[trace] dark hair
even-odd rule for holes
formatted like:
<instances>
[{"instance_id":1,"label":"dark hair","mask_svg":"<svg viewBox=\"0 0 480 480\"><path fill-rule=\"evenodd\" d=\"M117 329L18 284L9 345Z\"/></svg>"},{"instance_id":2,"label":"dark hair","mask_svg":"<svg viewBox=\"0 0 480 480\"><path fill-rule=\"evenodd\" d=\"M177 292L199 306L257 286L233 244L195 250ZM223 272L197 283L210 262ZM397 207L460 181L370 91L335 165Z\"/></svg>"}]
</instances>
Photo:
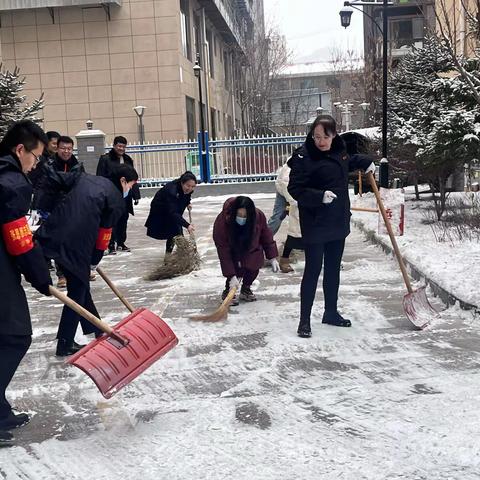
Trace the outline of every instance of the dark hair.
<instances>
[{"instance_id":1,"label":"dark hair","mask_svg":"<svg viewBox=\"0 0 480 480\"><path fill-rule=\"evenodd\" d=\"M116 136L113 141L113 145L120 144L118 143L127 145L127 139L123 136Z\"/></svg>"},{"instance_id":2,"label":"dark hair","mask_svg":"<svg viewBox=\"0 0 480 480\"><path fill-rule=\"evenodd\" d=\"M57 139L61 137L61 136L58 132L54 131L47 131L46 134L49 141L56 138Z\"/></svg>"},{"instance_id":3,"label":"dark hair","mask_svg":"<svg viewBox=\"0 0 480 480\"><path fill-rule=\"evenodd\" d=\"M59 136L58 140L58 144L62 143L67 144L71 144L73 147L74 143L73 139L67 136Z\"/></svg>"},{"instance_id":4,"label":"dark hair","mask_svg":"<svg viewBox=\"0 0 480 480\"><path fill-rule=\"evenodd\" d=\"M315 119L310 128L308 135L312 138L315 129L318 125L322 125L327 135L335 136L337 134L336 123L335 119L329 115L320 115Z\"/></svg>"},{"instance_id":5,"label":"dark hair","mask_svg":"<svg viewBox=\"0 0 480 480\"><path fill-rule=\"evenodd\" d=\"M38 147L39 143L43 144L45 148L48 143L48 139L41 127L31 120L23 120L14 123L10 126L5 135L0 143L0 153L3 155L10 154L12 150L18 145L23 144L26 150L30 151Z\"/></svg>"},{"instance_id":6,"label":"dark hair","mask_svg":"<svg viewBox=\"0 0 480 480\"><path fill-rule=\"evenodd\" d=\"M190 171L185 171L178 179L181 184L183 184L190 180L196 181L194 182L197 183L197 179L195 175Z\"/></svg>"},{"instance_id":7,"label":"dark hair","mask_svg":"<svg viewBox=\"0 0 480 480\"><path fill-rule=\"evenodd\" d=\"M119 183L121 178L124 177L127 182L134 180L138 180L138 173L133 167L129 165L124 163L117 166L113 171L113 178L115 183Z\"/></svg>"},{"instance_id":8,"label":"dark hair","mask_svg":"<svg viewBox=\"0 0 480 480\"><path fill-rule=\"evenodd\" d=\"M252 199L245 196L238 196L231 204L228 213L228 218L227 222L229 227L229 235L230 243L235 251L241 254L248 252L250 248L256 223L256 208ZM247 212L247 220L245 226L239 226L236 222L237 211L241 208L245 208Z\"/></svg>"}]
</instances>

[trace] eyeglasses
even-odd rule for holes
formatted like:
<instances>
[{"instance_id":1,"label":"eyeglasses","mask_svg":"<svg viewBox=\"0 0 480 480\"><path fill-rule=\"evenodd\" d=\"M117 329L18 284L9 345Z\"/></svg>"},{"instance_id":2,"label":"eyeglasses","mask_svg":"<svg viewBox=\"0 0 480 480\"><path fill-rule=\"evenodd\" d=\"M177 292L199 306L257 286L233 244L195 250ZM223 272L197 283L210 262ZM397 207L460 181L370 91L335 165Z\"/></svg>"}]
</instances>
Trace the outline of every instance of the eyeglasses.
<instances>
[{"instance_id":1,"label":"eyeglasses","mask_svg":"<svg viewBox=\"0 0 480 480\"><path fill-rule=\"evenodd\" d=\"M64 151L69 152L73 151L73 148L71 147L58 147L58 150L60 150Z\"/></svg>"},{"instance_id":2,"label":"eyeglasses","mask_svg":"<svg viewBox=\"0 0 480 480\"><path fill-rule=\"evenodd\" d=\"M40 161L38 156L32 151L27 150L27 152L31 153L34 157L35 158L35 162L34 165L37 165L39 162Z\"/></svg>"}]
</instances>

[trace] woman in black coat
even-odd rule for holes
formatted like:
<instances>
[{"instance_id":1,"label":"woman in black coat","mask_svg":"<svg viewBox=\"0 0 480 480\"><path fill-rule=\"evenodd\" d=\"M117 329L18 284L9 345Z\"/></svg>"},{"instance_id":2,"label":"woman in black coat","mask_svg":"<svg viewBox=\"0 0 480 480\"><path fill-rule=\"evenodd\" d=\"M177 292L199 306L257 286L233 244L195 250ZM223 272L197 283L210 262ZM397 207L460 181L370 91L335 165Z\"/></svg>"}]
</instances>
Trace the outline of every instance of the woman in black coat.
<instances>
[{"instance_id":1,"label":"woman in black coat","mask_svg":"<svg viewBox=\"0 0 480 480\"><path fill-rule=\"evenodd\" d=\"M321 115L313 122L304 144L294 152L288 164L291 168L288 190L291 195L298 203L301 231L305 249L305 268L301 286L301 306L300 321L297 332L300 337L311 337L310 317L323 260L325 264L323 284L325 307L322 323L345 327L351 327L351 321L343 318L337 311L337 305L341 263L346 238L350 232L350 205L348 189L348 172L363 168L366 172L374 171L375 167L370 158L364 155L349 156L346 152L345 142L337 135L335 119L328 115Z\"/></svg>"},{"instance_id":2,"label":"woman in black coat","mask_svg":"<svg viewBox=\"0 0 480 480\"><path fill-rule=\"evenodd\" d=\"M184 219L183 215L185 208L191 209L190 203L192 194L197 184L197 180L194 174L190 171L186 171L177 179L164 185L155 195L151 203L149 215L145 224L148 236L155 239L166 239L166 254L170 254L174 246L174 237L182 234L182 228L186 228L189 233L193 233L195 229L193 224L191 224Z\"/></svg>"}]
</instances>

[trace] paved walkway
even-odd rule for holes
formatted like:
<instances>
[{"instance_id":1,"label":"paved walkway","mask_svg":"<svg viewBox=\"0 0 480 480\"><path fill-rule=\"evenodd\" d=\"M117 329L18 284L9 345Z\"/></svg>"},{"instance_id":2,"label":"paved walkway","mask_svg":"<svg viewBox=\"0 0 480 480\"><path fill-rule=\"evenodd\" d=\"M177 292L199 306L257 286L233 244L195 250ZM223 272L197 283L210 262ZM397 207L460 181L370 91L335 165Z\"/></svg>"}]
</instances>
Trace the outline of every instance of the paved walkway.
<instances>
[{"instance_id":1,"label":"paved walkway","mask_svg":"<svg viewBox=\"0 0 480 480\"><path fill-rule=\"evenodd\" d=\"M353 321L353 328L343 329L321 325L321 294L314 310L313 337L307 340L296 337L302 262L295 264L295 274L274 274L268 269L262 270L255 288L259 301L232 308L228 320L214 325L188 321L189 315L208 312L216 307L223 284L211 235L213 221L224 199L208 197L195 201L194 218L198 224L197 241L204 262L200 271L167 281L148 283L141 276L161 260L164 246L144 236L143 226L149 203L143 200L129 226L129 242L134 252L106 258L102 265L135 306L148 306L168 322L180 338L180 345L109 401L103 399L90 379L54 356L54 337L62 306L29 290L35 335L32 347L12 385L11 394L17 407L34 413L32 423L16 432L16 446L0 449L0 479L82 479L111 480L121 478L164 479L369 479L477 480L480 470L479 414L480 346L478 325L469 313L456 308L444 312L440 320L423 332L413 330L402 312L403 282L394 262L355 230L349 238L343 264L340 308ZM116 323L127 313L99 278L93 285L94 298L104 319ZM262 195L255 201L268 213L273 203L273 195ZM277 237L283 239L284 226Z\"/></svg>"}]
</instances>

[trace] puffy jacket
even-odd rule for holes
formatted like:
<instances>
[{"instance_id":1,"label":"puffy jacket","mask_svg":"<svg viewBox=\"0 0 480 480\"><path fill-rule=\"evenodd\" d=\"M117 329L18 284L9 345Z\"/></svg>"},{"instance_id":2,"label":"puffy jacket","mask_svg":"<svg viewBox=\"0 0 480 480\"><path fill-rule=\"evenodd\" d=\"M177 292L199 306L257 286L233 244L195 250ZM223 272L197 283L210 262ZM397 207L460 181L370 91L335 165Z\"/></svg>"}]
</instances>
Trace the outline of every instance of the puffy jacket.
<instances>
[{"instance_id":1,"label":"puffy jacket","mask_svg":"<svg viewBox=\"0 0 480 480\"><path fill-rule=\"evenodd\" d=\"M236 274L235 264L240 263L241 267L253 271L258 270L264 265L264 252L267 259L271 259L278 256L278 250L271 231L268 227L265 215L260 209L256 208L256 222L249 250L242 255L235 251L232 247L229 228L230 222L235 220L230 217L230 207L236 197L227 200L224 204L222 212L218 215L214 223L213 232L213 237L217 250L221 266L223 276L230 277Z\"/></svg>"},{"instance_id":2,"label":"puffy jacket","mask_svg":"<svg viewBox=\"0 0 480 480\"><path fill-rule=\"evenodd\" d=\"M298 207L297 202L290 194L288 190L290 171L291 169L286 162L279 170L276 182L276 191L285 198L289 204L288 226L288 230L287 234L296 238L301 238L301 233Z\"/></svg>"},{"instance_id":3,"label":"puffy jacket","mask_svg":"<svg viewBox=\"0 0 480 480\"><path fill-rule=\"evenodd\" d=\"M288 163L291 168L289 180L288 191L298 203L301 232L304 243L322 243L346 238L350 232L350 219L351 215L348 188L348 172L360 169L366 170L373 160L365 155L355 155L349 156L346 152L345 143L338 135L334 137L331 148L328 152L322 152L316 147L310 133L303 146L296 149ZM322 203L325 190L331 191L338 196L331 204Z\"/></svg>"}]
</instances>

